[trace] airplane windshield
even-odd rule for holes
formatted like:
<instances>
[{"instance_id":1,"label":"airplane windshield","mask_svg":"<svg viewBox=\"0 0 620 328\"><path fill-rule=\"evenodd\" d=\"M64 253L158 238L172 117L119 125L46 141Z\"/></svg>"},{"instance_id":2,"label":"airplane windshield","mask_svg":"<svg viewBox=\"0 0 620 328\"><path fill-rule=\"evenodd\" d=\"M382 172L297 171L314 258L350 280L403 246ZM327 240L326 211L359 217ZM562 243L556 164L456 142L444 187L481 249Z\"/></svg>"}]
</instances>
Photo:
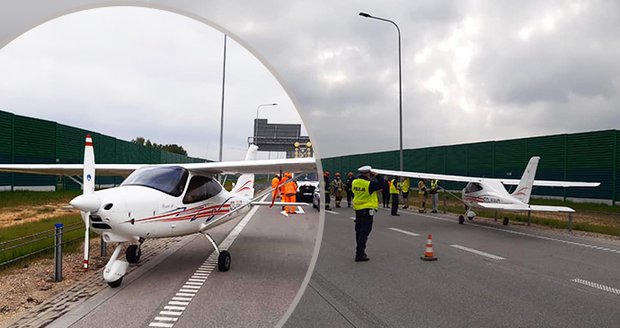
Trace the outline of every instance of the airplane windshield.
<instances>
[{"instance_id":1,"label":"airplane windshield","mask_svg":"<svg viewBox=\"0 0 620 328\"><path fill-rule=\"evenodd\" d=\"M478 183L470 182L466 185L465 190L465 192L468 193L476 192L481 190L483 189L481 185Z\"/></svg>"},{"instance_id":2,"label":"airplane windshield","mask_svg":"<svg viewBox=\"0 0 620 328\"><path fill-rule=\"evenodd\" d=\"M175 197L180 196L183 192L188 176L188 171L184 168L177 166L171 166L167 167L146 167L138 169L129 175L121 185L123 186L128 185L146 186L163 192Z\"/></svg>"}]
</instances>

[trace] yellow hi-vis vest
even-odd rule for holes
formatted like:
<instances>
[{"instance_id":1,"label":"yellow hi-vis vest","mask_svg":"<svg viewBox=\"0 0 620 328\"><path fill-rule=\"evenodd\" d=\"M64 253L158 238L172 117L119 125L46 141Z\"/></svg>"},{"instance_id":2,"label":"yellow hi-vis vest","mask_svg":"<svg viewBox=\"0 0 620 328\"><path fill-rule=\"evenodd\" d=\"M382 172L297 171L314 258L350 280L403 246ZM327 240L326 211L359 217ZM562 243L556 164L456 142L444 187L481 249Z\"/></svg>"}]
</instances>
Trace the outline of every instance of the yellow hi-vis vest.
<instances>
[{"instance_id":1,"label":"yellow hi-vis vest","mask_svg":"<svg viewBox=\"0 0 620 328\"><path fill-rule=\"evenodd\" d=\"M410 187L410 182L409 178L405 178L401 185L401 191L405 193L409 191Z\"/></svg>"},{"instance_id":2,"label":"yellow hi-vis vest","mask_svg":"<svg viewBox=\"0 0 620 328\"><path fill-rule=\"evenodd\" d=\"M370 181L365 179L357 178L352 182L353 200L353 206L354 210L371 209L378 209L378 197L376 191L371 194L369 192Z\"/></svg>"},{"instance_id":3,"label":"yellow hi-vis vest","mask_svg":"<svg viewBox=\"0 0 620 328\"><path fill-rule=\"evenodd\" d=\"M396 179L392 179L390 184L389 193L392 194L399 194L399 190L398 187L400 187L400 182L396 182L398 181Z\"/></svg>"}]
</instances>

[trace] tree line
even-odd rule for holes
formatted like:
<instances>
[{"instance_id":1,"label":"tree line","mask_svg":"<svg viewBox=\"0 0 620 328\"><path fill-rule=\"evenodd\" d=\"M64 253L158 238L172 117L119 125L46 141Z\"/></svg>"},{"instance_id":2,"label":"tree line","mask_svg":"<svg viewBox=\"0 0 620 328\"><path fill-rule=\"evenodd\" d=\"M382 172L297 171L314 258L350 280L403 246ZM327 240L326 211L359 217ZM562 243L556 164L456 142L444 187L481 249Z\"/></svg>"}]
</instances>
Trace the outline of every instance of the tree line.
<instances>
[{"instance_id":1,"label":"tree line","mask_svg":"<svg viewBox=\"0 0 620 328\"><path fill-rule=\"evenodd\" d=\"M179 154L187 156L187 152L182 146L175 144L159 144L152 142L148 139L141 137L134 138L130 141L139 145L146 146L146 147L159 149L173 153Z\"/></svg>"}]
</instances>

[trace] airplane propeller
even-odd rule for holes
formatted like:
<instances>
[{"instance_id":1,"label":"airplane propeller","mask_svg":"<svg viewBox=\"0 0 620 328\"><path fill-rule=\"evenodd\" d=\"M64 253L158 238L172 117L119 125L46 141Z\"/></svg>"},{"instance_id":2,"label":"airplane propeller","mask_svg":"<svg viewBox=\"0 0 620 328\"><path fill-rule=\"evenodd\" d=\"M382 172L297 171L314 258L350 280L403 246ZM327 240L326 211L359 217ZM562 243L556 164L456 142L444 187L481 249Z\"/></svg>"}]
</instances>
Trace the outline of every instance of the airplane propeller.
<instances>
[{"instance_id":1,"label":"airplane propeller","mask_svg":"<svg viewBox=\"0 0 620 328\"><path fill-rule=\"evenodd\" d=\"M84 270L87 271L89 262L90 228L90 222L89 218L91 213L97 211L100 206L100 201L97 196L94 195L95 183L95 166L93 144L90 134L87 134L85 142L83 175L83 193L69 202L73 207L78 208L85 225L84 256Z\"/></svg>"}]
</instances>

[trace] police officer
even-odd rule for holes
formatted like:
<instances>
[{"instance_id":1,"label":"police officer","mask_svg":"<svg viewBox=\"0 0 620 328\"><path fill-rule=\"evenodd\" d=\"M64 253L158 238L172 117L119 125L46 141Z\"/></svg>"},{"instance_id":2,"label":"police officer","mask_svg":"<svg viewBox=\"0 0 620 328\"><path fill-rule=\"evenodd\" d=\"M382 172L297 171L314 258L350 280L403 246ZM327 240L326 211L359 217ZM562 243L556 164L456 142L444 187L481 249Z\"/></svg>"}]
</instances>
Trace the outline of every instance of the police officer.
<instances>
[{"instance_id":1,"label":"police officer","mask_svg":"<svg viewBox=\"0 0 620 328\"><path fill-rule=\"evenodd\" d=\"M390 186L389 191L391 198L392 202L391 207L391 215L394 216L401 216L398 214L398 210L399 204L398 197L401 189L400 184L399 178L395 177L390 181Z\"/></svg>"},{"instance_id":2,"label":"police officer","mask_svg":"<svg viewBox=\"0 0 620 328\"><path fill-rule=\"evenodd\" d=\"M373 173L371 166L363 166L358 169L360 175L352 182L353 198L353 205L356 215L355 223L356 239L356 251L355 262L369 261L369 258L365 252L367 240L372 228L374 214L378 211L378 196L376 191L381 190L384 181L382 177Z\"/></svg>"}]
</instances>

